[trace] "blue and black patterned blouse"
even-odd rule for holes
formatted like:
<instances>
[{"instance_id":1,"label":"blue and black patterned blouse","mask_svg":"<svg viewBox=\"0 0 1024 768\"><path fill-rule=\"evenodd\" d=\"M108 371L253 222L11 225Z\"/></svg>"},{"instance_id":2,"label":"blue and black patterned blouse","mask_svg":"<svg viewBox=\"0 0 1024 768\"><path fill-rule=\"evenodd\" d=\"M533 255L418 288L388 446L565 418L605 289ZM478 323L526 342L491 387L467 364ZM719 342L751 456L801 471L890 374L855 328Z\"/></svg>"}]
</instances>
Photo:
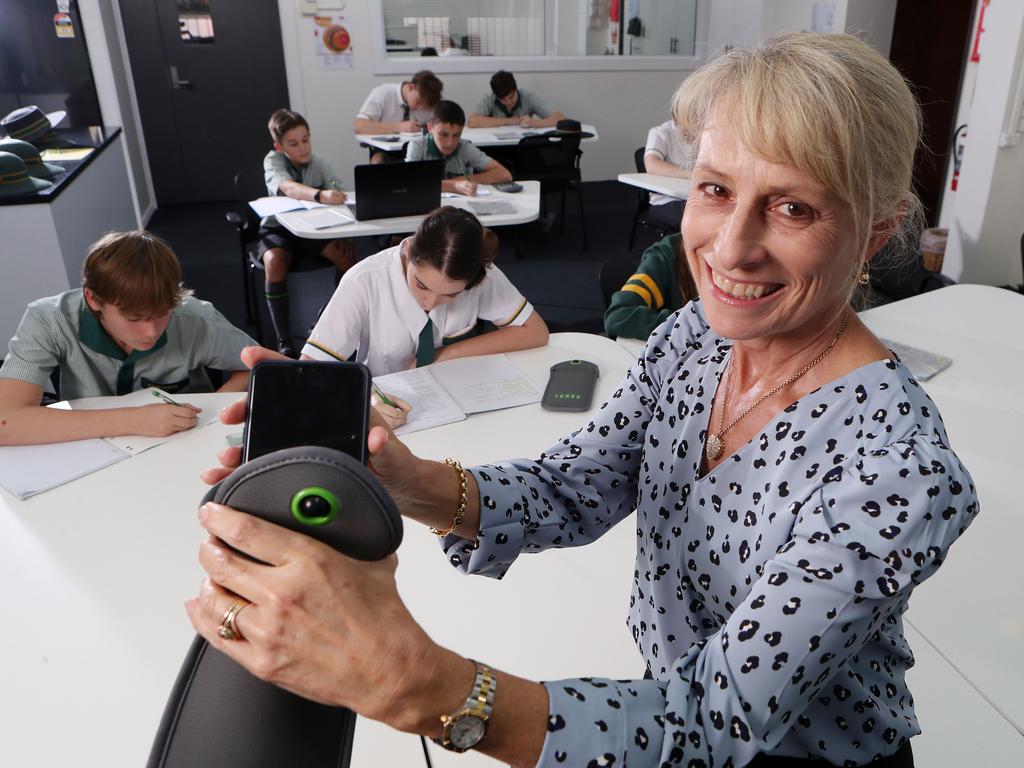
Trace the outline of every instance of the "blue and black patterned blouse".
<instances>
[{"instance_id":1,"label":"blue and black patterned blouse","mask_svg":"<svg viewBox=\"0 0 1024 768\"><path fill-rule=\"evenodd\" d=\"M653 679L628 681L591 678L547 682L551 713L540 765L603 766L743 766L758 753L825 759L837 765L860 765L893 752L920 731L904 676L914 660L901 621L913 588L934 572L979 510L973 480L951 449L936 406L902 364L892 360L872 362L803 397L772 419L764 431L702 478L699 469L713 397L732 347L709 328L698 300L660 325L616 392L590 422L533 461L521 460L472 470L480 488L481 528L478 543L451 536L443 544L452 563L464 572L501 577L520 553L587 544L636 511L637 555L628 624Z\"/></svg>"}]
</instances>

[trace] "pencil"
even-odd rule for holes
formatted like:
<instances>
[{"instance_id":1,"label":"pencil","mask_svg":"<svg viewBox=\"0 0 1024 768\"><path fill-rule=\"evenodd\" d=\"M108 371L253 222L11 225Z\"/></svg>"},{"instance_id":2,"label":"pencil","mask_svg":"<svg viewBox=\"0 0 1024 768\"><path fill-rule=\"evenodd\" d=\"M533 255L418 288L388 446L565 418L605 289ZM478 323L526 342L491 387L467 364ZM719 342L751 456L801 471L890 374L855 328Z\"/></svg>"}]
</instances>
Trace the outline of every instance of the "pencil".
<instances>
[{"instance_id":1,"label":"pencil","mask_svg":"<svg viewBox=\"0 0 1024 768\"><path fill-rule=\"evenodd\" d=\"M152 394L159 399L163 400L165 403L180 407L182 404L177 402L164 393L158 390L153 390Z\"/></svg>"},{"instance_id":2,"label":"pencil","mask_svg":"<svg viewBox=\"0 0 1024 768\"><path fill-rule=\"evenodd\" d=\"M371 387L373 391L381 401L387 406L401 410L397 404L392 401L379 389L377 385L371 382Z\"/></svg>"}]
</instances>

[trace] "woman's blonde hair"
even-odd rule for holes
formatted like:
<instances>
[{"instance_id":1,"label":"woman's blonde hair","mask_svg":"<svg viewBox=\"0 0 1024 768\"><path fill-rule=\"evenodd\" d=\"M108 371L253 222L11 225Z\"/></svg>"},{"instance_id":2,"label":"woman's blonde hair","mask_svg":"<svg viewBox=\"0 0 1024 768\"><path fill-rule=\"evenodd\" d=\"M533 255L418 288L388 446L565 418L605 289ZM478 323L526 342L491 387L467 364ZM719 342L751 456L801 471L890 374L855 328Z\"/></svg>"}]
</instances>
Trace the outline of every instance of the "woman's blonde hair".
<instances>
[{"instance_id":1,"label":"woman's blonde hair","mask_svg":"<svg viewBox=\"0 0 1024 768\"><path fill-rule=\"evenodd\" d=\"M746 148L768 161L791 166L807 174L837 195L849 208L862 251L877 228L892 227L891 236L915 229L921 216L919 202L912 188L914 153L920 142L921 118L919 106L905 79L885 57L858 38L841 34L787 33L768 39L750 48L737 48L713 60L685 79L673 97L672 111L680 131L695 153L700 135L714 119L724 118Z\"/></svg>"}]
</instances>

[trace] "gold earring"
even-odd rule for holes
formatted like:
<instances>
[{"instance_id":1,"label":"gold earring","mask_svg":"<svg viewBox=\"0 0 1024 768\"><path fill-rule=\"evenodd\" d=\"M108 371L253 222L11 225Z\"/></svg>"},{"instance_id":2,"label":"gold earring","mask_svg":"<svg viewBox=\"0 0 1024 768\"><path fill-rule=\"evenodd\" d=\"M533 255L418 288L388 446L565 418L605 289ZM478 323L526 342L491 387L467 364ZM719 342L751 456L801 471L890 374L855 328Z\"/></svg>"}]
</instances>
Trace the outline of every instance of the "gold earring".
<instances>
[{"instance_id":1,"label":"gold earring","mask_svg":"<svg viewBox=\"0 0 1024 768\"><path fill-rule=\"evenodd\" d=\"M865 269L857 276L857 283L861 286L866 286L870 281L870 276L868 271Z\"/></svg>"}]
</instances>

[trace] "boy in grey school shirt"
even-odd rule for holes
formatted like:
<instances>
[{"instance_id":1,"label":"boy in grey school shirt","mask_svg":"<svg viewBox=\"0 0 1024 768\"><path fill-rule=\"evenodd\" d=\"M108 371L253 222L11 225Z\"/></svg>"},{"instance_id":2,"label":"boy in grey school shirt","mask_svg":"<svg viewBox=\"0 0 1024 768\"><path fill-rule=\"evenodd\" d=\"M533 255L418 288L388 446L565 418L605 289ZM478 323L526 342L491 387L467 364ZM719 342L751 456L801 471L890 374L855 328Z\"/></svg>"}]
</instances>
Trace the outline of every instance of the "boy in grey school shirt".
<instances>
[{"instance_id":1,"label":"boy in grey school shirt","mask_svg":"<svg viewBox=\"0 0 1024 768\"><path fill-rule=\"evenodd\" d=\"M443 163L442 191L475 196L479 184L492 184L512 181L512 175L503 165L488 156L470 142L461 138L466 120L464 110L455 102L443 100L436 105L432 119L428 122L429 134L411 140L407 145L406 161L438 159Z\"/></svg>"},{"instance_id":2,"label":"boy in grey school shirt","mask_svg":"<svg viewBox=\"0 0 1024 768\"><path fill-rule=\"evenodd\" d=\"M500 70L491 77L490 84L491 92L483 96L469 117L469 126L474 128L513 125L528 128L553 127L566 116L557 110L552 110L541 97L531 92L519 89L512 73L504 70Z\"/></svg>"},{"instance_id":3,"label":"boy in grey school shirt","mask_svg":"<svg viewBox=\"0 0 1024 768\"><path fill-rule=\"evenodd\" d=\"M60 396L68 399L126 394L152 385L170 393L203 392L213 388L204 368L220 369L227 377L220 391L244 391L249 375L240 358L241 350L257 343L234 327L210 303L193 298L181 283L181 266L167 243L146 231L110 232L93 245L83 267L82 287L30 303L0 367L0 445L32 444L124 435L166 436L195 426L198 412L183 395L181 406L153 399L151 405L93 410L59 410L40 406L45 387L54 369L60 369Z\"/></svg>"}]
</instances>

